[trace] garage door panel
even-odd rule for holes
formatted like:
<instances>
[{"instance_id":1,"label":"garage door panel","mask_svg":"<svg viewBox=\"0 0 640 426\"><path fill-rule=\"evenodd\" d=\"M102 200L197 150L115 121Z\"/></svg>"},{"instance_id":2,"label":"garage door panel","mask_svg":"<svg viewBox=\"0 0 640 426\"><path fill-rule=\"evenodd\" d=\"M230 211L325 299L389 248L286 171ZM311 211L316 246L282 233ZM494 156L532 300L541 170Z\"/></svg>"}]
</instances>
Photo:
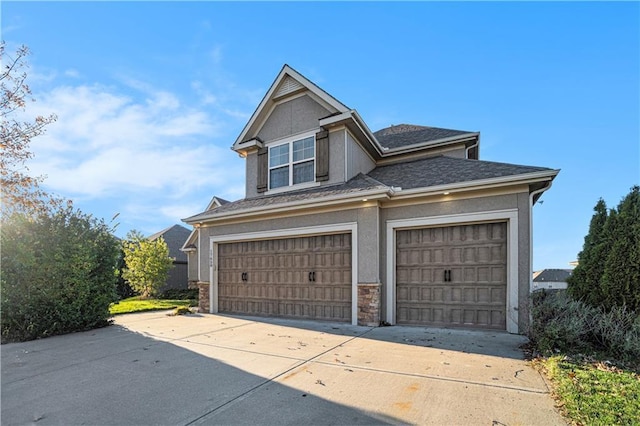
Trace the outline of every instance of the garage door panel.
<instances>
[{"instance_id":1,"label":"garage door panel","mask_svg":"<svg viewBox=\"0 0 640 426\"><path fill-rule=\"evenodd\" d=\"M338 321L351 321L351 234L346 234L305 237L218 244L218 266L219 310L225 312L313 319L328 319ZM316 272L311 278L309 272ZM247 279L242 281L243 273Z\"/></svg>"},{"instance_id":2,"label":"garage door panel","mask_svg":"<svg viewBox=\"0 0 640 426\"><path fill-rule=\"evenodd\" d=\"M397 322L411 324L454 325L505 329L506 322L506 222L499 223L473 224L397 231L396 236L396 302ZM449 271L447 279L445 283L445 271Z\"/></svg>"}]
</instances>

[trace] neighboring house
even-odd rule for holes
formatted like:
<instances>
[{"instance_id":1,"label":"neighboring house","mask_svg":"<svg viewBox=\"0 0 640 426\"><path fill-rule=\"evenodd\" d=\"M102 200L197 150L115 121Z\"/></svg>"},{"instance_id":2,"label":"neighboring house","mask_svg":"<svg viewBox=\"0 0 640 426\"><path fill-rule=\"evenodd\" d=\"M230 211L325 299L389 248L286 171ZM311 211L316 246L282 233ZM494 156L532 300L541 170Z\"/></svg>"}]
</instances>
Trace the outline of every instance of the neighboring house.
<instances>
[{"instance_id":1,"label":"neighboring house","mask_svg":"<svg viewBox=\"0 0 640 426\"><path fill-rule=\"evenodd\" d=\"M199 242L199 223L194 224L194 228L183 243L182 247L180 250L186 254L188 266L187 277L188 288L198 288L198 282L200 282L200 259L197 255L197 249ZM210 211L225 204L229 204L229 201L214 196L207 206L205 211Z\"/></svg>"},{"instance_id":2,"label":"neighboring house","mask_svg":"<svg viewBox=\"0 0 640 426\"><path fill-rule=\"evenodd\" d=\"M162 237L166 243L169 249L169 256L174 259L173 263L174 267L169 272L166 284L159 291L165 291L169 289L187 289L187 271L188 267L187 260L187 255L180 250L189 236L191 231L185 227L180 225L174 225L148 237L151 242Z\"/></svg>"},{"instance_id":3,"label":"neighboring house","mask_svg":"<svg viewBox=\"0 0 640 426\"><path fill-rule=\"evenodd\" d=\"M533 282L532 291L543 289L567 289L567 279L572 275L572 269L544 269L533 273Z\"/></svg>"},{"instance_id":4,"label":"neighboring house","mask_svg":"<svg viewBox=\"0 0 640 426\"><path fill-rule=\"evenodd\" d=\"M217 206L183 220L197 228L196 253L203 311L351 322L360 325L409 324L500 329L519 334L525 331L529 316L527 306L531 276L531 221L533 205L550 184L560 170L479 160L480 134L472 132L402 124L372 132L356 111L348 107L285 64L231 148L246 159L246 198Z\"/></svg>"}]
</instances>

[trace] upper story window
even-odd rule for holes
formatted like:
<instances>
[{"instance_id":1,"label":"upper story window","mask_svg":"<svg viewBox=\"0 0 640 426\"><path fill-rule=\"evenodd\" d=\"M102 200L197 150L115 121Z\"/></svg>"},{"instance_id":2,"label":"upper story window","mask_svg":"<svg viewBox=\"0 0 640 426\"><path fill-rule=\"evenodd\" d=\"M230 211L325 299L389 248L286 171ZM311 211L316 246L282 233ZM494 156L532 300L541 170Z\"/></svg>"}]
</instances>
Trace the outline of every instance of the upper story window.
<instances>
[{"instance_id":1,"label":"upper story window","mask_svg":"<svg viewBox=\"0 0 640 426\"><path fill-rule=\"evenodd\" d=\"M310 136L305 138L269 147L269 189L273 189L315 181L315 136Z\"/></svg>"}]
</instances>

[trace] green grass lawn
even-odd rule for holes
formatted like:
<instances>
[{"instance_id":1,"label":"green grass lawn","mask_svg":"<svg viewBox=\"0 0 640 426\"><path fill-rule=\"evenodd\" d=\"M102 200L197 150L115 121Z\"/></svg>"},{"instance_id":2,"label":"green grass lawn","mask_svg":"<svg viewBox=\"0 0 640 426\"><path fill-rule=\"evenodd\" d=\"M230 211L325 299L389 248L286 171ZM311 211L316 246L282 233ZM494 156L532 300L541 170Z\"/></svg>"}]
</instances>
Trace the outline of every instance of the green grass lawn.
<instances>
[{"instance_id":1,"label":"green grass lawn","mask_svg":"<svg viewBox=\"0 0 640 426\"><path fill-rule=\"evenodd\" d=\"M114 315L138 312L160 310L167 310L176 308L180 306L190 307L196 303L191 300L156 299L142 299L138 296L136 296L113 303L110 307L110 314Z\"/></svg>"},{"instance_id":2,"label":"green grass lawn","mask_svg":"<svg viewBox=\"0 0 640 426\"><path fill-rule=\"evenodd\" d=\"M619 369L607 363L593 361L589 362L570 359L564 356L555 356L535 361L543 369L552 382L554 390L554 395L562 411L574 424L595 425L640 425L640 376L636 371Z\"/></svg>"}]
</instances>

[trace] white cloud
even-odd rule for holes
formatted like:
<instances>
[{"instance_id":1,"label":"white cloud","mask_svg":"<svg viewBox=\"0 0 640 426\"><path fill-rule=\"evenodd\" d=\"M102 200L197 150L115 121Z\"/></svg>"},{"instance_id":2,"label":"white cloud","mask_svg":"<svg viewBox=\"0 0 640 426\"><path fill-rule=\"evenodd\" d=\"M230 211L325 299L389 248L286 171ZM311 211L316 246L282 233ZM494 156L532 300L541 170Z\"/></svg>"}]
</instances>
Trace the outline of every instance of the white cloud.
<instances>
[{"instance_id":1,"label":"white cloud","mask_svg":"<svg viewBox=\"0 0 640 426\"><path fill-rule=\"evenodd\" d=\"M231 192L237 194L238 182L242 183L244 176L243 162L228 148L232 142L220 137L225 124L230 120L222 109L199 109L185 105L177 95L140 83L137 87L143 91L142 95L99 85L59 86L48 92L35 94L39 101L29 106L29 114L48 114L54 111L59 119L48 126L45 134L33 139L32 150L36 156L28 163L34 175L46 174L45 185L53 192L85 203L108 204L111 209L106 215L119 211L123 222L156 221L133 227L146 228L155 226L155 222L164 227L202 210L213 195ZM101 217L100 212L88 211Z\"/></svg>"}]
</instances>

